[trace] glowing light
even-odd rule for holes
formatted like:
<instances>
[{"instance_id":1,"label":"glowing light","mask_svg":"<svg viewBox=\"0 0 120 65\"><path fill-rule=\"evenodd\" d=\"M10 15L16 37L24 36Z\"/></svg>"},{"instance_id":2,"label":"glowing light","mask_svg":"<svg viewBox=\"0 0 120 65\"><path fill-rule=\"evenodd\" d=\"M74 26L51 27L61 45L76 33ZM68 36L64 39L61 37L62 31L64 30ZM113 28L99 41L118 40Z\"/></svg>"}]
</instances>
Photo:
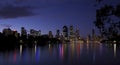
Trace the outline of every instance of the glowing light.
<instances>
[{"instance_id":1,"label":"glowing light","mask_svg":"<svg viewBox=\"0 0 120 65\"><path fill-rule=\"evenodd\" d=\"M114 57L116 57L116 44L114 44Z\"/></svg>"},{"instance_id":2,"label":"glowing light","mask_svg":"<svg viewBox=\"0 0 120 65\"><path fill-rule=\"evenodd\" d=\"M22 39L21 41L20 39L20 43L23 43Z\"/></svg>"},{"instance_id":3,"label":"glowing light","mask_svg":"<svg viewBox=\"0 0 120 65\"><path fill-rule=\"evenodd\" d=\"M71 61L73 57L75 52L75 43L74 42L70 44L71 48L70 46L71 57Z\"/></svg>"},{"instance_id":4,"label":"glowing light","mask_svg":"<svg viewBox=\"0 0 120 65\"><path fill-rule=\"evenodd\" d=\"M35 45L37 42L38 41L34 41Z\"/></svg>"},{"instance_id":5,"label":"glowing light","mask_svg":"<svg viewBox=\"0 0 120 65\"><path fill-rule=\"evenodd\" d=\"M49 49L51 47L50 43L49 45Z\"/></svg>"},{"instance_id":6,"label":"glowing light","mask_svg":"<svg viewBox=\"0 0 120 65\"><path fill-rule=\"evenodd\" d=\"M49 46L49 50L50 56L52 52L52 48L50 43Z\"/></svg>"},{"instance_id":7,"label":"glowing light","mask_svg":"<svg viewBox=\"0 0 120 65\"><path fill-rule=\"evenodd\" d=\"M86 48L87 46L87 54L89 51L89 44L88 42Z\"/></svg>"},{"instance_id":8,"label":"glowing light","mask_svg":"<svg viewBox=\"0 0 120 65\"><path fill-rule=\"evenodd\" d=\"M115 39L113 42L116 43Z\"/></svg>"},{"instance_id":9,"label":"glowing light","mask_svg":"<svg viewBox=\"0 0 120 65\"><path fill-rule=\"evenodd\" d=\"M64 49L62 45L59 47L60 53L60 58L63 59L64 57Z\"/></svg>"},{"instance_id":10,"label":"glowing light","mask_svg":"<svg viewBox=\"0 0 120 65\"><path fill-rule=\"evenodd\" d=\"M13 30L15 32L18 30Z\"/></svg>"},{"instance_id":11,"label":"glowing light","mask_svg":"<svg viewBox=\"0 0 120 65\"><path fill-rule=\"evenodd\" d=\"M36 51L37 47L35 44L35 54L36 56Z\"/></svg>"},{"instance_id":12,"label":"glowing light","mask_svg":"<svg viewBox=\"0 0 120 65\"><path fill-rule=\"evenodd\" d=\"M20 45L20 57L22 54L22 45Z\"/></svg>"}]
</instances>

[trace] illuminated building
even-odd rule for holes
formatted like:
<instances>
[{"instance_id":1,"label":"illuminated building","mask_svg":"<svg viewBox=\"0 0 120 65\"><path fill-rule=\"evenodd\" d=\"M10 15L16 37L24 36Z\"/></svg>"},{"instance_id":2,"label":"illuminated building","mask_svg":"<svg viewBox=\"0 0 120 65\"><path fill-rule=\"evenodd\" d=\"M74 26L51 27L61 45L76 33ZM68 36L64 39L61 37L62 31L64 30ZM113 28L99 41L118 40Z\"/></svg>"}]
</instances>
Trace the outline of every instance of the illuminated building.
<instances>
[{"instance_id":1,"label":"illuminated building","mask_svg":"<svg viewBox=\"0 0 120 65\"><path fill-rule=\"evenodd\" d=\"M27 32L25 28L23 27L21 27L21 36L27 36Z\"/></svg>"},{"instance_id":2,"label":"illuminated building","mask_svg":"<svg viewBox=\"0 0 120 65\"><path fill-rule=\"evenodd\" d=\"M13 30L12 32L12 36L13 35L18 38L19 36L18 32L15 30Z\"/></svg>"},{"instance_id":3,"label":"illuminated building","mask_svg":"<svg viewBox=\"0 0 120 65\"><path fill-rule=\"evenodd\" d=\"M86 39L86 43L90 43L90 35L88 35Z\"/></svg>"},{"instance_id":4,"label":"illuminated building","mask_svg":"<svg viewBox=\"0 0 120 65\"><path fill-rule=\"evenodd\" d=\"M20 43L24 43L26 41L27 37L27 32L25 28L23 27L21 27L21 36Z\"/></svg>"},{"instance_id":5,"label":"illuminated building","mask_svg":"<svg viewBox=\"0 0 120 65\"><path fill-rule=\"evenodd\" d=\"M70 37L74 37L74 30L73 26L70 26Z\"/></svg>"},{"instance_id":6,"label":"illuminated building","mask_svg":"<svg viewBox=\"0 0 120 65\"><path fill-rule=\"evenodd\" d=\"M12 34L12 30L10 28L6 28L4 29L3 30L3 34L7 36Z\"/></svg>"},{"instance_id":7,"label":"illuminated building","mask_svg":"<svg viewBox=\"0 0 120 65\"><path fill-rule=\"evenodd\" d=\"M30 35L35 37L36 36L40 36L41 34L41 30L38 31L33 29L30 29Z\"/></svg>"},{"instance_id":8,"label":"illuminated building","mask_svg":"<svg viewBox=\"0 0 120 65\"><path fill-rule=\"evenodd\" d=\"M34 36L40 36L41 34L41 30L37 31L38 30L34 30Z\"/></svg>"},{"instance_id":9,"label":"illuminated building","mask_svg":"<svg viewBox=\"0 0 120 65\"><path fill-rule=\"evenodd\" d=\"M92 40L95 40L95 31L96 30L92 29Z\"/></svg>"},{"instance_id":10,"label":"illuminated building","mask_svg":"<svg viewBox=\"0 0 120 65\"><path fill-rule=\"evenodd\" d=\"M79 40L80 38L80 33L78 28L76 28L75 35L76 39Z\"/></svg>"},{"instance_id":11,"label":"illuminated building","mask_svg":"<svg viewBox=\"0 0 120 65\"><path fill-rule=\"evenodd\" d=\"M30 35L32 35L33 37L34 33L34 29L30 29Z\"/></svg>"},{"instance_id":12,"label":"illuminated building","mask_svg":"<svg viewBox=\"0 0 120 65\"><path fill-rule=\"evenodd\" d=\"M61 33L60 36L60 40L63 41L64 40L63 33Z\"/></svg>"},{"instance_id":13,"label":"illuminated building","mask_svg":"<svg viewBox=\"0 0 120 65\"><path fill-rule=\"evenodd\" d=\"M69 39L70 41L74 41L75 39L74 29L72 25L69 27L70 32L69 33Z\"/></svg>"},{"instance_id":14,"label":"illuminated building","mask_svg":"<svg viewBox=\"0 0 120 65\"><path fill-rule=\"evenodd\" d=\"M55 36L58 40L60 37L60 30L57 30L56 32L56 36Z\"/></svg>"},{"instance_id":15,"label":"illuminated building","mask_svg":"<svg viewBox=\"0 0 120 65\"><path fill-rule=\"evenodd\" d=\"M49 34L49 38L53 38L53 36L52 31L49 31L48 36Z\"/></svg>"},{"instance_id":16,"label":"illuminated building","mask_svg":"<svg viewBox=\"0 0 120 65\"><path fill-rule=\"evenodd\" d=\"M38 36L41 36L41 31L40 29L37 33Z\"/></svg>"},{"instance_id":17,"label":"illuminated building","mask_svg":"<svg viewBox=\"0 0 120 65\"><path fill-rule=\"evenodd\" d=\"M68 40L68 27L67 26L63 26L63 36L65 40Z\"/></svg>"}]
</instances>

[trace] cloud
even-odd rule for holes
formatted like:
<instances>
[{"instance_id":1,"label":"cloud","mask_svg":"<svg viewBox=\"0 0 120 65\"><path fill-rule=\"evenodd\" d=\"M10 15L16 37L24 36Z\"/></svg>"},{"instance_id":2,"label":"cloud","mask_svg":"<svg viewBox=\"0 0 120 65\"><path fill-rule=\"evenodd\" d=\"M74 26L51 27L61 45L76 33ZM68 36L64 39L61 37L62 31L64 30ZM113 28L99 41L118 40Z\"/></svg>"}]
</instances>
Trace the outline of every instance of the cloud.
<instances>
[{"instance_id":1,"label":"cloud","mask_svg":"<svg viewBox=\"0 0 120 65\"><path fill-rule=\"evenodd\" d=\"M7 18L13 18L20 17L31 16L36 15L34 11L33 13L33 9L35 11L34 9L36 9L36 10L37 11L37 9L43 8L48 8L52 6L53 4L53 6L57 4L59 4L63 5L63 3L68 3L72 1L76 1L75 2L80 0L0 0L0 19ZM36 14L37 13L38 13L40 12L36 12Z\"/></svg>"},{"instance_id":2,"label":"cloud","mask_svg":"<svg viewBox=\"0 0 120 65\"><path fill-rule=\"evenodd\" d=\"M14 18L18 17L31 16L36 14L32 12L32 8L31 7L19 6L9 5L5 5L7 6L3 6L0 10L0 18Z\"/></svg>"}]
</instances>

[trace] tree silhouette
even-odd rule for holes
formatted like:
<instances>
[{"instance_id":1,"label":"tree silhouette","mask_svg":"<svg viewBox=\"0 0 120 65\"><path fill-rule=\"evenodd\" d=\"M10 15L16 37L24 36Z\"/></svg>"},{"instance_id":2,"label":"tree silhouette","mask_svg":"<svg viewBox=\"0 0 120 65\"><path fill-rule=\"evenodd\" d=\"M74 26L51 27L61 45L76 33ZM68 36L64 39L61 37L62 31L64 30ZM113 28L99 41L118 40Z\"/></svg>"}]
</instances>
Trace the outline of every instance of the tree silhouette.
<instances>
[{"instance_id":1,"label":"tree silhouette","mask_svg":"<svg viewBox=\"0 0 120 65\"><path fill-rule=\"evenodd\" d=\"M102 4L104 5L96 9L96 20L94 22L95 25L98 29L100 33L102 38L105 39L112 40L116 40L119 36L120 38L120 4L113 5L109 4ZM103 0L96 0L97 4L96 8Z\"/></svg>"}]
</instances>

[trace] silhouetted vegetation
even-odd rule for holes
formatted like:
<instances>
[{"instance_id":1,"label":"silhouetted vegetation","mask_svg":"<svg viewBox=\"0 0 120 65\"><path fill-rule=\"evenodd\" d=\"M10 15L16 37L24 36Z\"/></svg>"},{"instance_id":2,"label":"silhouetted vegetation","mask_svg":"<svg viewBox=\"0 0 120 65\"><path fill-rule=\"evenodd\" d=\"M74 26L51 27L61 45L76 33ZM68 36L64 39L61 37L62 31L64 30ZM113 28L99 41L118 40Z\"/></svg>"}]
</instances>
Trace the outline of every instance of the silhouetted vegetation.
<instances>
[{"instance_id":1,"label":"silhouetted vegetation","mask_svg":"<svg viewBox=\"0 0 120 65\"><path fill-rule=\"evenodd\" d=\"M96 21L94 23L97 28L98 28L102 38L105 40L111 41L115 41L116 43L116 40L119 44L120 42L119 43L120 38L120 4L113 5L111 4L103 4L103 6L97 7L100 3L103 3L101 2L105 0L96 0L97 3L96 8L97 6L96 13Z\"/></svg>"},{"instance_id":2,"label":"silhouetted vegetation","mask_svg":"<svg viewBox=\"0 0 120 65\"><path fill-rule=\"evenodd\" d=\"M15 35L6 35L2 33L0 33L0 50L5 50L12 49L18 47L19 47L19 45L27 46L31 47L35 45L35 44L41 46L43 46L47 44L57 44L55 43L59 42L61 41L56 38L49 38L49 36L48 35L34 36L29 35L27 36L24 35L16 37Z\"/></svg>"}]
</instances>

